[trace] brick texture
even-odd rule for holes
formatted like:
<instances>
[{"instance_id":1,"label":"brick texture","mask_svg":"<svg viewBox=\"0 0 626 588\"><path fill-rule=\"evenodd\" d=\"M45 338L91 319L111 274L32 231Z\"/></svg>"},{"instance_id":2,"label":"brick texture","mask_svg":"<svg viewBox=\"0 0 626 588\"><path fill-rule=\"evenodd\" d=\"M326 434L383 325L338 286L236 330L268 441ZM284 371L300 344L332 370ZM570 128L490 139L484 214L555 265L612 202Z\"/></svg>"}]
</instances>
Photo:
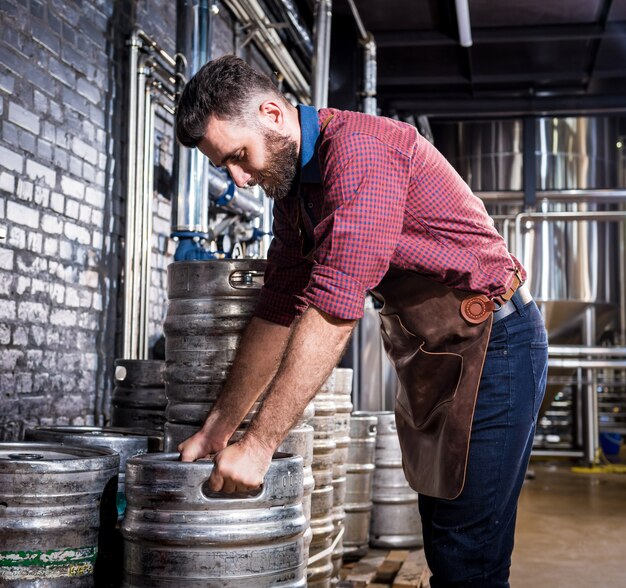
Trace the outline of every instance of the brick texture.
<instances>
[{"instance_id":1,"label":"brick texture","mask_svg":"<svg viewBox=\"0 0 626 588\"><path fill-rule=\"evenodd\" d=\"M25 426L40 424L104 424L108 413L114 359L120 355L120 326L125 195L127 60L126 40L133 27L138 25L174 55L176 22L175 3L167 0L0 0L0 405L0 439L19 438ZM151 342L161 336L166 298L166 267L173 257L174 245L169 238L173 136L171 115L163 114L158 117L156 146L159 166L154 176L169 178L154 195L155 234L153 240L153 272L150 292Z\"/></svg>"}]
</instances>

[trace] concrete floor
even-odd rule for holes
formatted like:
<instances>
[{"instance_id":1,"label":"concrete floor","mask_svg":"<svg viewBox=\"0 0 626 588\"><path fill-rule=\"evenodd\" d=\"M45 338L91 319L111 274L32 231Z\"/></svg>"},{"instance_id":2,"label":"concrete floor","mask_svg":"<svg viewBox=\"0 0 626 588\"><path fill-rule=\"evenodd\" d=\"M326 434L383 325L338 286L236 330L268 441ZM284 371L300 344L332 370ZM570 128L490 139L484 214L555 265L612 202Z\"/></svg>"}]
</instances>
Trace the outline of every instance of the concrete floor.
<instances>
[{"instance_id":1,"label":"concrete floor","mask_svg":"<svg viewBox=\"0 0 626 588\"><path fill-rule=\"evenodd\" d=\"M626 474L581 474L572 472L570 462L531 462L531 470L535 475L534 479L526 481L520 498L515 547L511 571L511 588L584 588L599 586L603 588L626 588ZM623 452L619 463L626 463Z\"/></svg>"}]
</instances>

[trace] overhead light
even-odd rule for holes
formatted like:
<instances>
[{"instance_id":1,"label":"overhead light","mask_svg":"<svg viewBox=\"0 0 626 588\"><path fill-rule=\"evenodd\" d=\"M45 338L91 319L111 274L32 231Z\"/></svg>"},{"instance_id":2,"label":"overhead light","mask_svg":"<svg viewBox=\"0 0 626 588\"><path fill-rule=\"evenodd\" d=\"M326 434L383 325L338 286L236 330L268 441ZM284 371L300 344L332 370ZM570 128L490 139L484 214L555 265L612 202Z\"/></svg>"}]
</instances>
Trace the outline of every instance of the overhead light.
<instances>
[{"instance_id":1,"label":"overhead light","mask_svg":"<svg viewBox=\"0 0 626 588\"><path fill-rule=\"evenodd\" d=\"M456 13L457 17L458 29L460 45L464 47L469 47L473 44L471 32L471 26L470 22L468 0L455 0Z\"/></svg>"}]
</instances>

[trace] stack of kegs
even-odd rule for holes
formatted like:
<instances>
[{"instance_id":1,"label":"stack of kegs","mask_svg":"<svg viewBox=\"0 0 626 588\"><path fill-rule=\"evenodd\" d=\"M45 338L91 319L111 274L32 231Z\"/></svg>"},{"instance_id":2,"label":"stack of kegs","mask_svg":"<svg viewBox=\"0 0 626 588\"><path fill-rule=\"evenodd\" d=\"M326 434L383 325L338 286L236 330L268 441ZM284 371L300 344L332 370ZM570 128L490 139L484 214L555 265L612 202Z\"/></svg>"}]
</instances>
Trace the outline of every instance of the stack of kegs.
<instances>
[{"instance_id":1,"label":"stack of kegs","mask_svg":"<svg viewBox=\"0 0 626 588\"><path fill-rule=\"evenodd\" d=\"M312 420L314 431L314 444L313 473L315 484L312 498L311 521L312 539L309 552L309 560L307 574L307 587L312 588L329 588L333 571L332 556L333 530L333 470L336 445L335 438L335 423L334 376L331 376L321 388L314 398L315 414Z\"/></svg>"},{"instance_id":2,"label":"stack of kegs","mask_svg":"<svg viewBox=\"0 0 626 588\"><path fill-rule=\"evenodd\" d=\"M25 440L54 443L62 443L68 445L90 447L103 447L111 450L119 455L119 474L117 490L117 507L119 517L123 515L126 503L125 496L125 469L127 460L133 456L162 450L162 436L157 434L134 429L68 426L54 426L50 427L38 426L25 430Z\"/></svg>"},{"instance_id":3,"label":"stack of kegs","mask_svg":"<svg viewBox=\"0 0 626 588\"><path fill-rule=\"evenodd\" d=\"M165 372L167 403L165 434L165 451L175 451L178 444L199 429L220 393L234 359L240 337L251 319L262 285L266 261L251 259L218 259L202 261L180 261L168 265L168 308L164 324L166 365ZM256 402L244 423L248 422L258 410L260 403Z\"/></svg>"},{"instance_id":4,"label":"stack of kegs","mask_svg":"<svg viewBox=\"0 0 626 588\"><path fill-rule=\"evenodd\" d=\"M111 426L156 431L163 431L165 420L165 411L167 402L165 393L164 370L164 362L159 360L141 360L117 359L115 363L115 386L112 397Z\"/></svg>"},{"instance_id":5,"label":"stack of kegs","mask_svg":"<svg viewBox=\"0 0 626 588\"><path fill-rule=\"evenodd\" d=\"M343 534L345 530L345 511L344 506L346 491L346 482L348 455L350 440L350 416L353 406L351 400L353 370L348 368L335 368L334 373L334 380L333 395L335 406L335 430L334 435L336 446L333 464L333 509L332 513L333 525L333 542L334 546L332 555L333 573L331 580L333 587L339 583L339 575L343 559Z\"/></svg>"},{"instance_id":6,"label":"stack of kegs","mask_svg":"<svg viewBox=\"0 0 626 588\"><path fill-rule=\"evenodd\" d=\"M377 428L372 500L373 507L370 528L370 545L383 548L409 548L418 547L423 544L421 522L418 506L418 495L409 485L403 472L401 448L396 430L395 415L392 411L375 413L377 417Z\"/></svg>"},{"instance_id":7,"label":"stack of kegs","mask_svg":"<svg viewBox=\"0 0 626 588\"><path fill-rule=\"evenodd\" d=\"M207 485L214 465L209 459L190 463L179 462L178 454L151 454L132 458L127 464L127 491L128 505L122 528L125 543L124 558L124 588L170 588L174 586L189 588L205 588L210 585L231 588L258 588L278 586L293 588L306 586L306 568L308 543L307 524L302 507L303 470L301 457L276 453L259 491L229 495L213 493Z\"/></svg>"},{"instance_id":8,"label":"stack of kegs","mask_svg":"<svg viewBox=\"0 0 626 588\"><path fill-rule=\"evenodd\" d=\"M349 560L359 559L367 553L369 541L369 530L372 507L372 495L376 439L377 417L369 413L355 412L351 414L350 425L350 442L348 456L345 505L345 531L343 540L344 550L344 559Z\"/></svg>"},{"instance_id":9,"label":"stack of kegs","mask_svg":"<svg viewBox=\"0 0 626 588\"><path fill-rule=\"evenodd\" d=\"M121 572L110 552L111 540L117 522L116 497L119 456L112 451L101 447L78 447L54 443L20 442L2 442L0 446L0 486L2 531L0 535L0 585L7 588L33 586L68 587L117 586L115 574Z\"/></svg>"}]
</instances>

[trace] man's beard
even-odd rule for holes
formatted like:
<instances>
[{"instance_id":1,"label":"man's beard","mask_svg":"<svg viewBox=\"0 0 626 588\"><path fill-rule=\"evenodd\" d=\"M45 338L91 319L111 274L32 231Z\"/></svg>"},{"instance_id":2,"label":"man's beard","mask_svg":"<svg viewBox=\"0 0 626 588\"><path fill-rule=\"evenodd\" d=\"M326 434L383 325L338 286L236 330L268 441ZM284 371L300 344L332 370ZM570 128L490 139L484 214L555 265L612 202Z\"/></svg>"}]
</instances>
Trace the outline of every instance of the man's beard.
<instances>
[{"instance_id":1,"label":"man's beard","mask_svg":"<svg viewBox=\"0 0 626 588\"><path fill-rule=\"evenodd\" d=\"M263 129L264 144L267 161L263 172L256 174L251 184L257 184L262 187L267 195L275 200L279 200L287 196L292 186L297 170L298 155L296 142L289 138L284 136L273 130Z\"/></svg>"}]
</instances>

